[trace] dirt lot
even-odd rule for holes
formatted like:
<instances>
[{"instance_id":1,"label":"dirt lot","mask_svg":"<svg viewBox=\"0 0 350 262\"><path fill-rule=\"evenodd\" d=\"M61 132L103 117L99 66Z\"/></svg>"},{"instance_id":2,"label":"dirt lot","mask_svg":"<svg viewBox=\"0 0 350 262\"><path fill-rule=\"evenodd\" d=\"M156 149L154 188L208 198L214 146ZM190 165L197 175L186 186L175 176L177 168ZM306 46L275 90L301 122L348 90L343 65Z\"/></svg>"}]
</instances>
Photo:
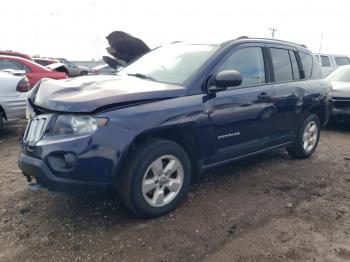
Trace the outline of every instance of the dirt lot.
<instances>
[{"instance_id":1,"label":"dirt lot","mask_svg":"<svg viewBox=\"0 0 350 262\"><path fill-rule=\"evenodd\" d=\"M323 131L319 147L313 157L307 160L292 160L284 150L276 151L218 168L204 174L200 181L193 186L188 197L176 211L164 217L151 220L142 220L134 217L125 210L116 195L74 197L52 193L45 190L27 186L25 179L21 175L16 163L18 151L18 136L15 135L17 127L10 127L0 145L0 261L261 261L350 261L350 128L332 127Z\"/></svg>"}]
</instances>

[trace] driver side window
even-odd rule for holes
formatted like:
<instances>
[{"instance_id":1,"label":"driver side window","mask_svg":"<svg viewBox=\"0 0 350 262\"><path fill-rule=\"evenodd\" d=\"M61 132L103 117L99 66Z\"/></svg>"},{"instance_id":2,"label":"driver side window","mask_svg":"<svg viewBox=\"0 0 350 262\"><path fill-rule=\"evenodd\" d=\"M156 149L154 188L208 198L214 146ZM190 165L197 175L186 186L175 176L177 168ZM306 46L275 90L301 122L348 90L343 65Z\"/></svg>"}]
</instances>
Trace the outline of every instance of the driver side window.
<instances>
[{"instance_id":1,"label":"driver side window","mask_svg":"<svg viewBox=\"0 0 350 262\"><path fill-rule=\"evenodd\" d=\"M262 84L266 83L265 82L265 75L264 60L263 55L262 48L258 47L246 47L236 51L228 57L226 59L223 63L219 66L218 71L229 70L235 70L241 73L242 78L242 82L240 87L244 87Z\"/></svg>"}]
</instances>

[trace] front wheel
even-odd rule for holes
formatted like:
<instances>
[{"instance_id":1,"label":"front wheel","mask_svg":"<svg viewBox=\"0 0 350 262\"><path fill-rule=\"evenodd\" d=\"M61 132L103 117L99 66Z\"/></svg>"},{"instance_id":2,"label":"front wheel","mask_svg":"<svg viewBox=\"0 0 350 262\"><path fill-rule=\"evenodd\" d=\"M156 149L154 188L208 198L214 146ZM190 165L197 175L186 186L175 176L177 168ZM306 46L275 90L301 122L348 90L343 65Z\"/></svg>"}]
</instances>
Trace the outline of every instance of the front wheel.
<instances>
[{"instance_id":1,"label":"front wheel","mask_svg":"<svg viewBox=\"0 0 350 262\"><path fill-rule=\"evenodd\" d=\"M320 121L317 115L311 114L304 119L296 133L296 137L292 146L287 149L289 153L292 157L301 159L310 157L313 153L317 147L319 141L320 135L320 130L321 128Z\"/></svg>"},{"instance_id":2,"label":"front wheel","mask_svg":"<svg viewBox=\"0 0 350 262\"><path fill-rule=\"evenodd\" d=\"M148 218L161 216L173 210L180 202L186 196L190 182L191 172L191 166L190 161L186 152L180 145L168 140L158 139L156 140L151 140L137 147L134 154L130 156L125 165L118 184L118 191L125 204L135 213L140 216Z\"/></svg>"}]
</instances>

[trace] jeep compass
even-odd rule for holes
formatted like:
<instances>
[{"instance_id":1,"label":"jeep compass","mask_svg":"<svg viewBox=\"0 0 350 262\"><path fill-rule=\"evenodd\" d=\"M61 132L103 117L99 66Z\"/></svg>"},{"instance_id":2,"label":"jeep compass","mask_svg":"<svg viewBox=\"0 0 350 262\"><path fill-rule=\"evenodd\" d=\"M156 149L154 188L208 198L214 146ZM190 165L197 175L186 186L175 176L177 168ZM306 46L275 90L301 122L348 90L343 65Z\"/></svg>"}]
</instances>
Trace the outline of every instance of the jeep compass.
<instances>
[{"instance_id":1,"label":"jeep compass","mask_svg":"<svg viewBox=\"0 0 350 262\"><path fill-rule=\"evenodd\" d=\"M89 76L59 81L45 78L33 88L28 98L28 113L31 117L22 141L22 148L19 158L19 166L29 181L33 179L52 190L78 192L116 190L127 207L139 216L148 217L160 216L173 210L186 195L191 181L201 171L276 148L285 147L293 158L306 158L312 155L318 144L321 127L328 122L331 106L329 81L322 80L320 67L312 53L304 46L283 41L245 37L218 44L190 44L178 42L154 49L135 61L113 76Z\"/></svg>"}]
</instances>

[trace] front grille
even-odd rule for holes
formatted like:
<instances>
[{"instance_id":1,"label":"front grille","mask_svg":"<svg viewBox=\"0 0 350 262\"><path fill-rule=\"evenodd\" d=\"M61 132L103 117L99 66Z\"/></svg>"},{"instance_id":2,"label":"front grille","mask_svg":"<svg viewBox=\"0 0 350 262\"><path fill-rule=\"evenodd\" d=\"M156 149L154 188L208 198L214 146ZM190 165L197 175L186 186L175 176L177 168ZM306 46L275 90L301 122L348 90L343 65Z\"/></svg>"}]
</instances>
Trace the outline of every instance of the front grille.
<instances>
[{"instance_id":1,"label":"front grille","mask_svg":"<svg viewBox=\"0 0 350 262\"><path fill-rule=\"evenodd\" d=\"M39 115L39 116L32 118L29 122L27 126L26 131L23 138L23 141L27 143L31 143L39 141L42 137L42 136L46 129L48 123L49 117L49 115Z\"/></svg>"},{"instance_id":2,"label":"front grille","mask_svg":"<svg viewBox=\"0 0 350 262\"><path fill-rule=\"evenodd\" d=\"M334 108L350 108L350 98L344 97L333 97L334 103Z\"/></svg>"},{"instance_id":3,"label":"front grille","mask_svg":"<svg viewBox=\"0 0 350 262\"><path fill-rule=\"evenodd\" d=\"M346 101L348 100L335 100L334 107L341 108L345 108L350 107L350 100Z\"/></svg>"}]
</instances>

